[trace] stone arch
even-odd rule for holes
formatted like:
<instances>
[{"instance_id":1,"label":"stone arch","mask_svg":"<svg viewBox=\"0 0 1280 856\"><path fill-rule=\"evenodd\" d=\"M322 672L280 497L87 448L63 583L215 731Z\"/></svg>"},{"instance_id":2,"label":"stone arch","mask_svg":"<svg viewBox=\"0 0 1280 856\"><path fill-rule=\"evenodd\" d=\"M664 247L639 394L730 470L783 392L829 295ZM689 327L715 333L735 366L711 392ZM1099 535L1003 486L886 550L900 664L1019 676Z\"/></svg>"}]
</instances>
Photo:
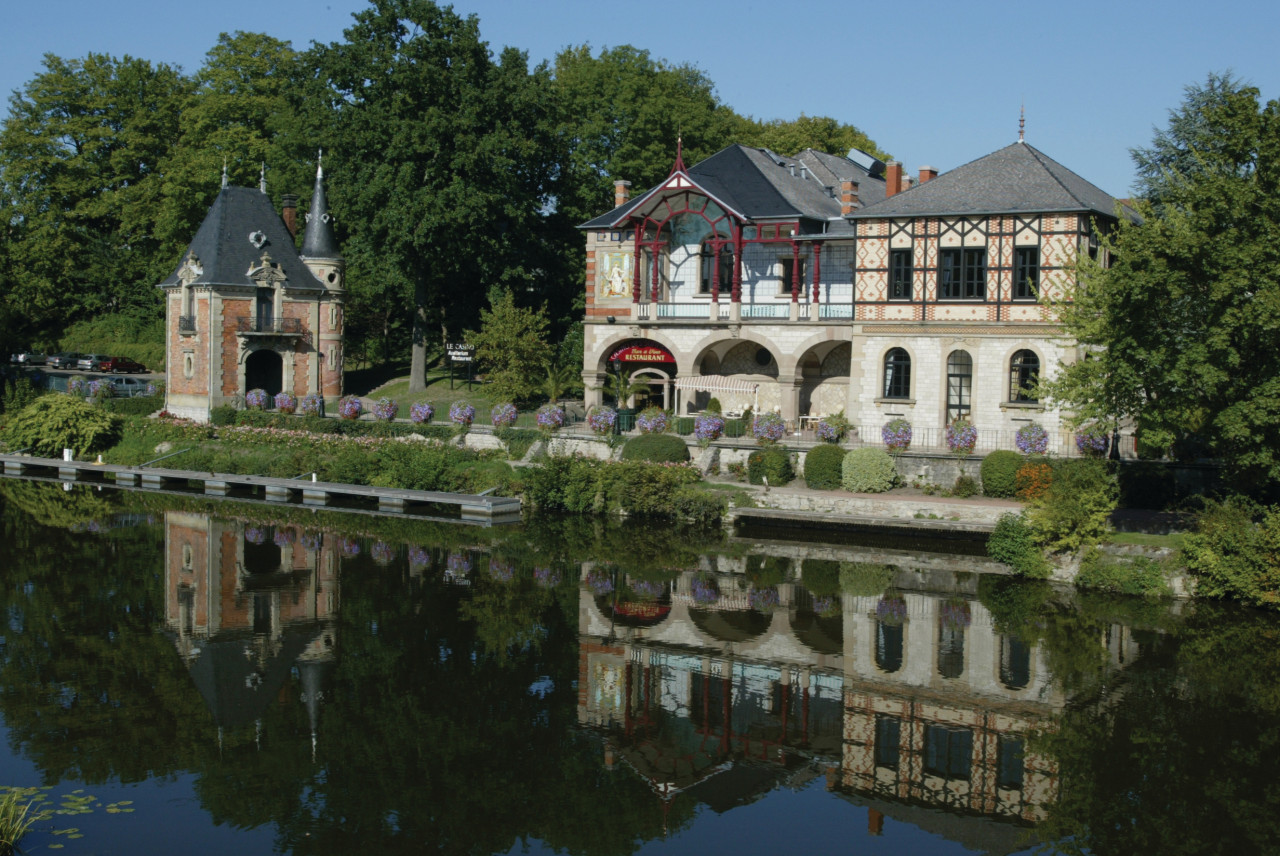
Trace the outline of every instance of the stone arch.
<instances>
[{"instance_id":1,"label":"stone arch","mask_svg":"<svg viewBox=\"0 0 1280 856\"><path fill-rule=\"evenodd\" d=\"M604 372L608 370L607 362L610 355L622 344L629 341L650 341L662 347L672 354L676 361L675 366L678 373L681 369L683 363L687 361L682 360L683 351L679 348L667 336L652 330L647 330L641 335L636 335L623 329L616 335L608 337L599 344L595 360L594 372Z\"/></svg>"},{"instance_id":2,"label":"stone arch","mask_svg":"<svg viewBox=\"0 0 1280 856\"><path fill-rule=\"evenodd\" d=\"M291 378L292 372L287 370L286 362L283 355L273 348L265 347L244 351L241 367L242 380L240 389L244 392L260 387L271 397L287 389L286 384Z\"/></svg>"},{"instance_id":3,"label":"stone arch","mask_svg":"<svg viewBox=\"0 0 1280 856\"><path fill-rule=\"evenodd\" d=\"M820 339L799 352L795 363L795 379L798 386L798 415L828 415L844 409L848 400L848 393L852 363L852 343L847 340L835 339Z\"/></svg>"}]
</instances>

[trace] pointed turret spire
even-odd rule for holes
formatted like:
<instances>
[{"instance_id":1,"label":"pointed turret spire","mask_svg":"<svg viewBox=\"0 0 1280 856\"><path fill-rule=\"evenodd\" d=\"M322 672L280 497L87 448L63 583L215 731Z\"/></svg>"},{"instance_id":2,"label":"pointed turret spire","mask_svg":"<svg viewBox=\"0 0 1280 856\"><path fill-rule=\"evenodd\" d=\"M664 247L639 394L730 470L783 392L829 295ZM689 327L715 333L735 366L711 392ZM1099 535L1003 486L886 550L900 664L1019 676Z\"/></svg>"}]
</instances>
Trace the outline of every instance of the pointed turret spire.
<instances>
[{"instance_id":1,"label":"pointed turret spire","mask_svg":"<svg viewBox=\"0 0 1280 856\"><path fill-rule=\"evenodd\" d=\"M228 183L227 162L224 156L224 161L222 169L221 180L221 188L228 188Z\"/></svg>"},{"instance_id":2,"label":"pointed turret spire","mask_svg":"<svg viewBox=\"0 0 1280 856\"><path fill-rule=\"evenodd\" d=\"M323 184L322 150L318 156L316 177L310 209L306 217L306 226L301 254L305 258L341 259L332 224L333 220L328 210Z\"/></svg>"},{"instance_id":3,"label":"pointed turret spire","mask_svg":"<svg viewBox=\"0 0 1280 856\"><path fill-rule=\"evenodd\" d=\"M682 134L678 134L676 159L671 172L671 176L679 172L686 172L686 168L682 156Z\"/></svg>"},{"instance_id":4,"label":"pointed turret spire","mask_svg":"<svg viewBox=\"0 0 1280 856\"><path fill-rule=\"evenodd\" d=\"M265 173L265 162L261 162L260 169L260 182L259 189L261 193L266 194L267 192L267 187Z\"/></svg>"},{"instance_id":5,"label":"pointed turret spire","mask_svg":"<svg viewBox=\"0 0 1280 856\"><path fill-rule=\"evenodd\" d=\"M1018 142L1024 142L1025 130L1025 103L1023 103L1020 109L1019 132Z\"/></svg>"}]
</instances>

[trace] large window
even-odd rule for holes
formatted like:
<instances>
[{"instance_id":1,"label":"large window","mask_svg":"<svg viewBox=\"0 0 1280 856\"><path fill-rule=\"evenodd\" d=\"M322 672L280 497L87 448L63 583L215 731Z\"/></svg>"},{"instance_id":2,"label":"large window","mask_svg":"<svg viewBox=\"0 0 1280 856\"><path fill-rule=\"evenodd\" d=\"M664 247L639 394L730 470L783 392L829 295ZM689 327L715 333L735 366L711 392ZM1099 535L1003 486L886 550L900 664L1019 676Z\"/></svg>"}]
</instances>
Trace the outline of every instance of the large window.
<instances>
[{"instance_id":1,"label":"large window","mask_svg":"<svg viewBox=\"0 0 1280 856\"><path fill-rule=\"evenodd\" d=\"M958 350L950 354L947 364L947 423L949 424L962 417L968 417L971 410L972 375L973 369L972 359L966 351Z\"/></svg>"},{"instance_id":2,"label":"large window","mask_svg":"<svg viewBox=\"0 0 1280 856\"><path fill-rule=\"evenodd\" d=\"M781 277L778 294L790 296L792 291L792 286L794 281L800 297L804 296L806 287L805 282L805 258L797 259L791 255L780 259ZM796 264L798 260L799 266L798 272L796 272Z\"/></svg>"},{"instance_id":3,"label":"large window","mask_svg":"<svg viewBox=\"0 0 1280 856\"><path fill-rule=\"evenodd\" d=\"M884 715L877 715L875 723L875 760L876 766L897 770L899 765L900 749L901 721L895 717Z\"/></svg>"},{"instance_id":4,"label":"large window","mask_svg":"<svg viewBox=\"0 0 1280 856\"><path fill-rule=\"evenodd\" d=\"M1013 297L1017 299L1036 299L1038 294L1040 267L1040 256L1038 247L1015 247Z\"/></svg>"},{"instance_id":5,"label":"large window","mask_svg":"<svg viewBox=\"0 0 1280 856\"><path fill-rule=\"evenodd\" d=\"M886 354L884 362L884 375L883 398L910 399L911 358L903 348L893 348Z\"/></svg>"},{"instance_id":6,"label":"large window","mask_svg":"<svg viewBox=\"0 0 1280 856\"><path fill-rule=\"evenodd\" d=\"M971 731L966 729L953 729L932 725L925 725L925 755L924 768L926 773L941 776L945 778L966 780L970 778L973 736Z\"/></svg>"},{"instance_id":7,"label":"large window","mask_svg":"<svg viewBox=\"0 0 1280 856\"><path fill-rule=\"evenodd\" d=\"M973 249L945 249L940 252L939 261L939 299L984 299L986 280L986 248Z\"/></svg>"},{"instance_id":8,"label":"large window","mask_svg":"<svg viewBox=\"0 0 1280 856\"><path fill-rule=\"evenodd\" d=\"M1014 353L1010 365L1010 402L1036 403L1034 388L1038 381L1040 366L1040 359L1033 351L1023 349Z\"/></svg>"},{"instance_id":9,"label":"large window","mask_svg":"<svg viewBox=\"0 0 1280 856\"><path fill-rule=\"evenodd\" d=\"M721 244L718 255L718 291L725 294L731 290L734 266L733 247L728 244ZM713 293L712 272L716 265L716 253L712 244L710 241L703 243L701 250L701 258L699 294L709 294Z\"/></svg>"},{"instance_id":10,"label":"large window","mask_svg":"<svg viewBox=\"0 0 1280 856\"><path fill-rule=\"evenodd\" d=\"M889 294L889 300L909 300L912 296L912 251L908 249L896 249L890 251Z\"/></svg>"},{"instance_id":11,"label":"large window","mask_svg":"<svg viewBox=\"0 0 1280 856\"><path fill-rule=\"evenodd\" d=\"M998 739L997 756L998 777L997 782L999 788L1022 791L1025 777L1024 757L1025 747L1023 739L1019 737L1000 735Z\"/></svg>"}]
</instances>

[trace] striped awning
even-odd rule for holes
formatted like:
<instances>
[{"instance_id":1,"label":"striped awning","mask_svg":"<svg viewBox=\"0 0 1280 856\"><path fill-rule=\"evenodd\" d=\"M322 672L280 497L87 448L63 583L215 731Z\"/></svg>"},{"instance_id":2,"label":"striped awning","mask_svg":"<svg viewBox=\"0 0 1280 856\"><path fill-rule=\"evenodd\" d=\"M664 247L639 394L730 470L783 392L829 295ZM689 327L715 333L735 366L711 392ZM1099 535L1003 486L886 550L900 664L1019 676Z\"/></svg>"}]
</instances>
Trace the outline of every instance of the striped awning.
<instances>
[{"instance_id":1,"label":"striped awning","mask_svg":"<svg viewBox=\"0 0 1280 856\"><path fill-rule=\"evenodd\" d=\"M678 378L675 382L675 389L685 391L695 391L717 393L737 393L755 395L759 389L760 383L727 376L698 376Z\"/></svg>"}]
</instances>

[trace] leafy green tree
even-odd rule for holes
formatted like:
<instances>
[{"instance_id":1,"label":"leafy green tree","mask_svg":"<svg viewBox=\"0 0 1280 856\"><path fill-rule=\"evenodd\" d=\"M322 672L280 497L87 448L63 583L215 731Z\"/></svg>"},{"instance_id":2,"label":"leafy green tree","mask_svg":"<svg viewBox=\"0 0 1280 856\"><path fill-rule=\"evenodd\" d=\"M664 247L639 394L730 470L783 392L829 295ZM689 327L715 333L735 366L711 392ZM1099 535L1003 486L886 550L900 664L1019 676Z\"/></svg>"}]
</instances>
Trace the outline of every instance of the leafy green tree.
<instances>
[{"instance_id":1,"label":"leafy green tree","mask_svg":"<svg viewBox=\"0 0 1280 856\"><path fill-rule=\"evenodd\" d=\"M0 129L0 184L5 198L6 268L4 302L24 319L28 335L51 340L50 332L69 320L104 312L156 313L160 301L154 288L178 252L159 237L161 163L178 131L179 109L192 84L175 68L128 57L117 59L100 53L69 61L47 53L42 72L10 97L10 112Z\"/></svg>"},{"instance_id":2,"label":"leafy green tree","mask_svg":"<svg viewBox=\"0 0 1280 856\"><path fill-rule=\"evenodd\" d=\"M889 155L857 127L826 116L809 116L803 114L795 120L776 119L764 121L752 119L744 120L738 141L750 145L768 148L781 155L793 156L809 148L835 155L845 155L854 147L883 160L889 160Z\"/></svg>"},{"instance_id":3,"label":"leafy green tree","mask_svg":"<svg viewBox=\"0 0 1280 856\"><path fill-rule=\"evenodd\" d=\"M391 270L388 299L407 301L413 312L411 391L424 388L428 340L439 341L475 322L488 287L541 291L547 278L546 211L554 193L558 147L549 75L544 67L529 71L525 54L508 48L496 60L480 36L477 17L462 17L427 0L379 0L356 16L343 41L315 47L310 55L320 87L311 101L310 126L329 141L335 165L328 175L335 214L345 224L353 246L353 286Z\"/></svg>"},{"instance_id":4,"label":"leafy green tree","mask_svg":"<svg viewBox=\"0 0 1280 856\"><path fill-rule=\"evenodd\" d=\"M553 350L547 340L547 319L543 310L518 307L511 291L502 291L493 302L491 308L480 312L480 330L467 333L468 342L476 346L476 358L482 370L487 372L486 382L494 398L521 403L529 402L544 386L542 380Z\"/></svg>"},{"instance_id":5,"label":"leafy green tree","mask_svg":"<svg viewBox=\"0 0 1280 856\"><path fill-rule=\"evenodd\" d=\"M1280 480L1280 349L1275 348L1280 319L1280 102L1261 103L1258 89L1224 78L1211 78L1207 86L1194 89L1151 149L1135 152L1149 198L1138 202L1139 220L1124 219L1103 244L1114 260L1109 268L1087 259L1081 263L1078 288L1058 308L1067 331L1083 345L1088 356L1065 369L1048 387L1051 395L1073 409L1080 421L1133 420L1145 442L1164 449L1192 435L1239 473L1261 480Z\"/></svg>"}]
</instances>

